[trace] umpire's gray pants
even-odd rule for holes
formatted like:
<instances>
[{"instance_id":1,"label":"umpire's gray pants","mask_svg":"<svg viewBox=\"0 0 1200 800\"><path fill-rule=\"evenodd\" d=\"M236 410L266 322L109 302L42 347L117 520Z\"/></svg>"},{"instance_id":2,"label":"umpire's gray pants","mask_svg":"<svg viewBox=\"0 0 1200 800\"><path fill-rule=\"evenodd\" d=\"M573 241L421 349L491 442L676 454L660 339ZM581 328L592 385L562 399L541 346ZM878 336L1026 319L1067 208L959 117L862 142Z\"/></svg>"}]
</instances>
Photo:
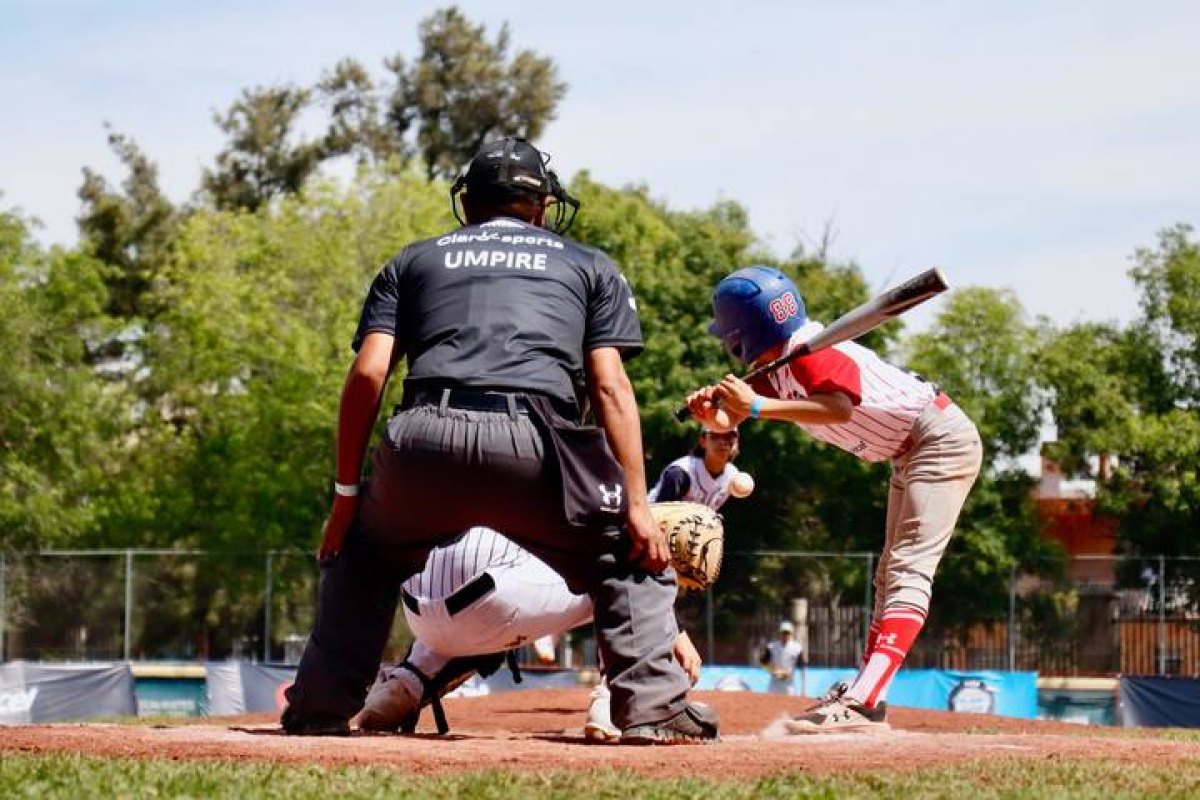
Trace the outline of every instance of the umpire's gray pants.
<instances>
[{"instance_id":1,"label":"umpire's gray pants","mask_svg":"<svg viewBox=\"0 0 1200 800\"><path fill-rule=\"evenodd\" d=\"M669 719L684 708L690 682L672 655L677 629L673 608L677 588L673 571L653 576L627 563L628 539L615 530L571 533L563 522L561 486L557 471L546 459L542 436L527 415L486 412L425 405L404 410L389 420L386 438L375 451L372 479L361 500L357 521L340 554L322 564L316 620L287 700L298 716L349 718L361 708L380 661L396 610L401 582L422 569L430 549L476 524L494 528L538 555L563 576L573 591L589 593L595 606L595 632L611 689L613 722L622 728Z\"/></svg>"}]
</instances>

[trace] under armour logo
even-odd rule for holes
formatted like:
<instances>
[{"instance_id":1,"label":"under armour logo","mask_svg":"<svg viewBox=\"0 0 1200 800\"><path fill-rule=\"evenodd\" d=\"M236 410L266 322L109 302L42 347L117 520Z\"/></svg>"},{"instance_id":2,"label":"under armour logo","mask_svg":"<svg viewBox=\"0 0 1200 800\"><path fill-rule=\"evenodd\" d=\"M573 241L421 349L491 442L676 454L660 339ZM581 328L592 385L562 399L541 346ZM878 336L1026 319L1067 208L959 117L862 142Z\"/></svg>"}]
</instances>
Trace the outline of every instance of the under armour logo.
<instances>
[{"instance_id":1,"label":"under armour logo","mask_svg":"<svg viewBox=\"0 0 1200 800\"><path fill-rule=\"evenodd\" d=\"M888 646L894 646L899 635L893 632L880 635L877 643Z\"/></svg>"},{"instance_id":2,"label":"under armour logo","mask_svg":"<svg viewBox=\"0 0 1200 800\"><path fill-rule=\"evenodd\" d=\"M601 494L601 506L603 511L619 511L620 509L623 491L623 487L619 484L615 484L611 490L604 484L599 484L598 488Z\"/></svg>"}]
</instances>

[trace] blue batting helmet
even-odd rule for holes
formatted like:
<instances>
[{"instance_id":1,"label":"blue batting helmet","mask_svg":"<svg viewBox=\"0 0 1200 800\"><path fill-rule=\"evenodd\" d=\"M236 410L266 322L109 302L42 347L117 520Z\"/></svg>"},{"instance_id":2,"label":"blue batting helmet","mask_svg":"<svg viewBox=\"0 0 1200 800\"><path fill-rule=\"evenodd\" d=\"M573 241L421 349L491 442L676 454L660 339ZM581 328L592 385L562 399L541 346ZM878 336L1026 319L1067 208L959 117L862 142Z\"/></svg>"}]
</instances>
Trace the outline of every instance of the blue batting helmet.
<instances>
[{"instance_id":1,"label":"blue batting helmet","mask_svg":"<svg viewBox=\"0 0 1200 800\"><path fill-rule=\"evenodd\" d=\"M781 271L765 266L753 266L736 271L720 281L714 291L712 301L715 320L709 325L709 333L722 339L726 347L735 358L744 363L751 363L776 343L787 339L806 322L807 316L802 297L794 283Z\"/></svg>"}]
</instances>

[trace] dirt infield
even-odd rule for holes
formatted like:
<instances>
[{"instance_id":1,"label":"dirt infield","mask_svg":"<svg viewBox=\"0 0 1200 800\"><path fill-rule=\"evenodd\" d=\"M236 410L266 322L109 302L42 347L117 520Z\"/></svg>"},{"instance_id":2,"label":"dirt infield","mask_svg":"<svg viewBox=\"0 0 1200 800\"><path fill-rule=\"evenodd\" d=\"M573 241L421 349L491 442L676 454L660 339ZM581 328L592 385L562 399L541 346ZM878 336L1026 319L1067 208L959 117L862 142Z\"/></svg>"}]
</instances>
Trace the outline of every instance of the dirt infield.
<instances>
[{"instance_id":1,"label":"dirt infield","mask_svg":"<svg viewBox=\"0 0 1200 800\"><path fill-rule=\"evenodd\" d=\"M1200 742L1173 741L1139 732L1085 728L1075 725L894 708L890 717L894 730L889 733L806 737L761 736L783 712L804 709L809 701L750 693L699 693L698 698L716 707L722 716L723 742L708 746L640 748L586 744L581 731L588 693L580 689L513 692L488 697L452 699L445 703L452 730L447 738L424 732L413 736L357 735L347 738L301 738L280 736L273 719L265 716L153 725L63 724L8 728L0 732L0 751L31 753L68 752L111 757L189 759L222 759L304 764L386 766L420 774L500 769L526 771L604 769L628 769L652 777L747 778L797 771L816 773L852 770L907 770L994 758L1060 759L1065 758L1109 759L1146 764L1200 759Z\"/></svg>"}]
</instances>

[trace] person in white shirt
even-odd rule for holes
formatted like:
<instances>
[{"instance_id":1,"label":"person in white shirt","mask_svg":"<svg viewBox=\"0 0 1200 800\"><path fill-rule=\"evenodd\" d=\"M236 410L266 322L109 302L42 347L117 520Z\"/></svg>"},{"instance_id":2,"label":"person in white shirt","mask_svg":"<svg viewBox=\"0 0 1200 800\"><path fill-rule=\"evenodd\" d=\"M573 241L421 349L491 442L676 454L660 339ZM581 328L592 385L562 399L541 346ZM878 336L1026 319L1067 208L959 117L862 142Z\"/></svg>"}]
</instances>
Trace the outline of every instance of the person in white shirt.
<instances>
[{"instance_id":1,"label":"person in white shirt","mask_svg":"<svg viewBox=\"0 0 1200 800\"><path fill-rule=\"evenodd\" d=\"M769 642L764 648L760 656L760 664L769 670L771 675L770 692L776 694L794 694L793 681L795 670L802 667L805 662L804 648L794 637L794 625L788 621L782 621L778 630L778 639Z\"/></svg>"}]
</instances>

